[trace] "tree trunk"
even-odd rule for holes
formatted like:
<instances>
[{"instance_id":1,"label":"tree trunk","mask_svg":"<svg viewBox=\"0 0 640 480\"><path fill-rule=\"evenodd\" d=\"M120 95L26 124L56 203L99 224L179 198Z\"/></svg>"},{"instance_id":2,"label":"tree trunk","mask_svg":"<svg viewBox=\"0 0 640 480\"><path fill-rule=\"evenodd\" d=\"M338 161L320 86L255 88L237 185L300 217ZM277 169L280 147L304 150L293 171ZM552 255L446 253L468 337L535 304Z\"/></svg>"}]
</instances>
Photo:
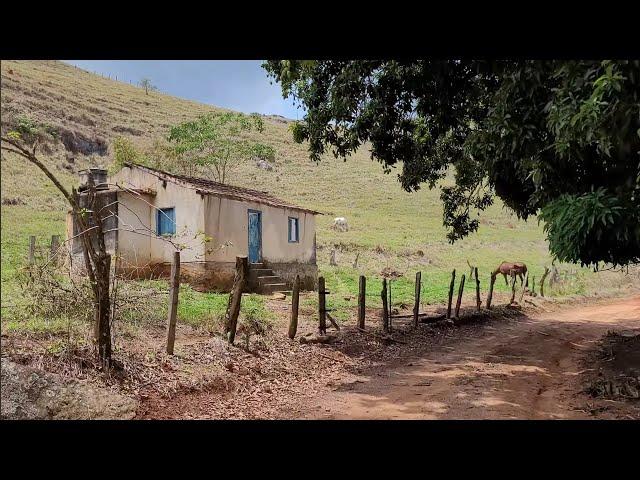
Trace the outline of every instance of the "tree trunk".
<instances>
[{"instance_id":1,"label":"tree trunk","mask_svg":"<svg viewBox=\"0 0 640 480\"><path fill-rule=\"evenodd\" d=\"M100 361L104 368L108 369L111 364L111 359L112 351L111 346L110 311L110 295L109 288L111 256L106 254L104 257L100 258L96 264L96 278L98 294L97 303L97 308L95 312L95 324L94 335Z\"/></svg>"}]
</instances>

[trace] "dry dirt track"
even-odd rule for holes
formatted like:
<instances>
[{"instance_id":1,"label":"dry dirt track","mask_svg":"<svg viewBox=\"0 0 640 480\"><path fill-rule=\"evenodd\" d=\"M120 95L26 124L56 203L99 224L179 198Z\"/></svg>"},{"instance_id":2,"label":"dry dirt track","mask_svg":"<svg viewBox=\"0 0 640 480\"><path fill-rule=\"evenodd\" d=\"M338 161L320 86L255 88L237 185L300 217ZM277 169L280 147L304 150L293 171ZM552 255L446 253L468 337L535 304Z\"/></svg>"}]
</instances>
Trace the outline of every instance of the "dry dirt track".
<instances>
[{"instance_id":1,"label":"dry dirt track","mask_svg":"<svg viewBox=\"0 0 640 480\"><path fill-rule=\"evenodd\" d=\"M594 401L581 392L585 366L583 362L586 351L593 348L598 339L609 330L640 329L640 295L631 298L611 300L603 304L571 307L558 312L540 314L484 328L481 336L455 342L452 346L441 346L412 361L405 361L390 368L351 379L329 394L316 399L314 404L308 405L299 412L298 418L377 419L562 419L593 418ZM605 405L599 418L616 418Z\"/></svg>"}]
</instances>

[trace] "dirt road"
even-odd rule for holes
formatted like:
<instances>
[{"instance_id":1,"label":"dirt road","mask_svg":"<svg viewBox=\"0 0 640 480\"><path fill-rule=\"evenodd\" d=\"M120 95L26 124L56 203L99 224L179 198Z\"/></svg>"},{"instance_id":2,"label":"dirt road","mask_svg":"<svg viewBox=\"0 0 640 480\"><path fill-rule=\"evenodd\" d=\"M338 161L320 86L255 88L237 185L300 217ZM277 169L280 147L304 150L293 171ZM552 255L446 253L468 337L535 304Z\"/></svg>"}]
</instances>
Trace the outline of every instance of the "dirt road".
<instances>
[{"instance_id":1,"label":"dirt road","mask_svg":"<svg viewBox=\"0 0 640 480\"><path fill-rule=\"evenodd\" d=\"M480 334L466 340L441 345L418 358L382 370L351 378L333 391L316 399L299 412L298 418L375 419L558 419L593 418L596 410L599 418L616 418L605 400L594 400L581 392L586 368L584 362L585 355L608 330L640 329L640 295L632 298L612 300L604 304L566 308L561 311L536 315L484 326Z\"/></svg>"}]
</instances>

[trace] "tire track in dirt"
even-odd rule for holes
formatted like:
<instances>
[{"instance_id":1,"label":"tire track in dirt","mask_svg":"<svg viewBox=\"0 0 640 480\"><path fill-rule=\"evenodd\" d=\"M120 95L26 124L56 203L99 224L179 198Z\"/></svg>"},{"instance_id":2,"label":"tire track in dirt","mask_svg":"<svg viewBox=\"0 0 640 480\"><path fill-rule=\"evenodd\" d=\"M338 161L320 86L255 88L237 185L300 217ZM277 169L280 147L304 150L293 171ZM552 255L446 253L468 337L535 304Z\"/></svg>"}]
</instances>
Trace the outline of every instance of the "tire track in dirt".
<instances>
[{"instance_id":1,"label":"tire track in dirt","mask_svg":"<svg viewBox=\"0 0 640 480\"><path fill-rule=\"evenodd\" d=\"M557 419L593 418L585 407L590 399L581 393L584 370L582 362L586 354L608 330L640 328L640 295L630 298L613 300L603 304L571 307L559 311L522 317L496 326L487 325L479 335L440 346L409 362L405 360L384 370L351 378L334 391L324 392L301 409L300 418L373 419Z\"/></svg>"}]
</instances>

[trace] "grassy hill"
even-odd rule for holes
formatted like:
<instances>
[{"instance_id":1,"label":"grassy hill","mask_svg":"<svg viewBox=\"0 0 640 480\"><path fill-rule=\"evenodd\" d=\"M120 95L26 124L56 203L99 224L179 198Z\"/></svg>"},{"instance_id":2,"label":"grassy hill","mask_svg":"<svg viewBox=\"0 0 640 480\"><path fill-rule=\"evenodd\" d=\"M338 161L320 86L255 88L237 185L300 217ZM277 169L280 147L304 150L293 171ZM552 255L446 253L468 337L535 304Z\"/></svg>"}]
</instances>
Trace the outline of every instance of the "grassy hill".
<instances>
[{"instance_id":1,"label":"grassy hill","mask_svg":"<svg viewBox=\"0 0 640 480\"><path fill-rule=\"evenodd\" d=\"M525 223L518 220L497 202L482 216L480 232L452 246L446 242L438 191L425 189L415 193L406 193L400 187L394 173L386 175L364 148L345 162L328 156L318 165L308 159L305 146L293 143L285 120L272 117L266 120L265 131L259 138L278 150L274 171L264 171L248 160L229 183L268 191L282 198L327 213L318 217L318 254L320 269L332 291L332 302L343 305L354 303L340 298L357 290L357 276L362 273L375 278L387 266L405 275L394 284L397 301L411 298L414 273L421 269L424 286L423 297L425 302L443 301L452 268L468 273L467 261L478 266L485 285L490 271L502 260L525 261L537 278L551 261L542 230L535 219ZM57 61L1 61L1 101L3 128L17 115L24 114L54 125L61 134L63 145L50 146L43 156L67 185L77 184L76 171L89 165L109 166L110 162L110 141L117 136L126 136L139 146L144 146L158 136L166 134L170 126L218 108L158 93L146 94L141 88L101 77ZM38 170L22 160L9 155L2 155L2 283L10 286L13 273L25 260L29 235L36 235L42 244L53 234L63 234L65 206L61 197ZM587 290L605 275L609 286L628 283L629 279L620 275L594 274L587 270L571 266L564 269L575 273L554 293L579 293ZM335 215L348 218L350 230L341 234L330 228ZM328 266L331 248L337 248L337 267ZM10 287L2 292L3 303L13 291ZM359 253L358 269L351 268ZM378 287L372 277L371 291ZM498 288L505 290L504 283L497 282Z\"/></svg>"}]
</instances>

